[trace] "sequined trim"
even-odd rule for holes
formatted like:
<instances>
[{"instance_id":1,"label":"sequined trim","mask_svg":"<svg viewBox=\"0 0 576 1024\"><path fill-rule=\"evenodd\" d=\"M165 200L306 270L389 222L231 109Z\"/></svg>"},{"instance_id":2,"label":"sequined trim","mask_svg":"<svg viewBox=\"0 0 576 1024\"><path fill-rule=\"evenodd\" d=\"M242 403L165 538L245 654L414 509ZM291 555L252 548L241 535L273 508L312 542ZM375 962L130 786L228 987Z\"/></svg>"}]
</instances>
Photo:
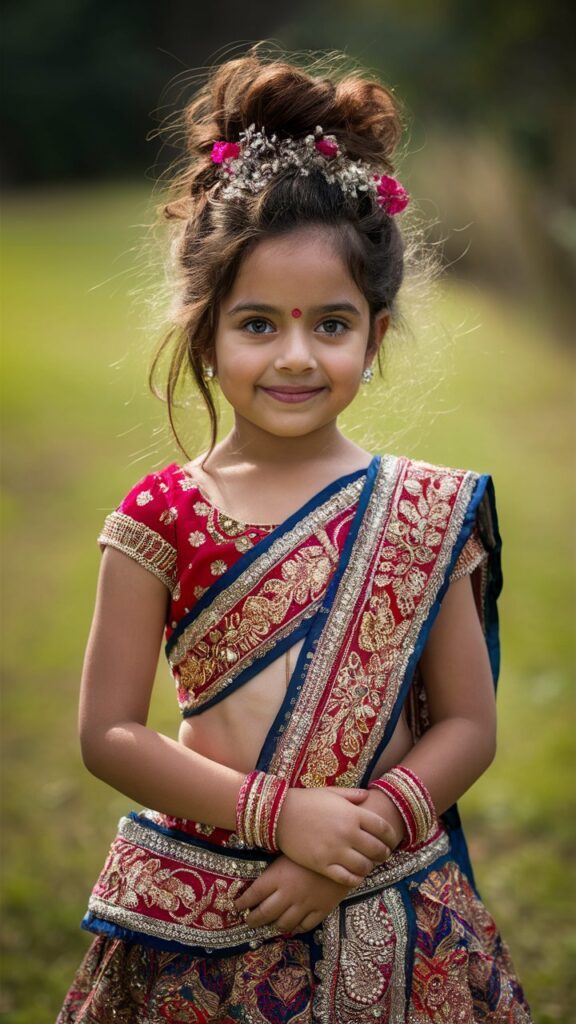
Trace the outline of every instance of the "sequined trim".
<instances>
[{"instance_id":1,"label":"sequined trim","mask_svg":"<svg viewBox=\"0 0 576 1024\"><path fill-rule=\"evenodd\" d=\"M107 516L98 539L99 545L109 545L121 551L154 574L172 592L177 582L177 553L175 548L149 527L116 510Z\"/></svg>"}]
</instances>

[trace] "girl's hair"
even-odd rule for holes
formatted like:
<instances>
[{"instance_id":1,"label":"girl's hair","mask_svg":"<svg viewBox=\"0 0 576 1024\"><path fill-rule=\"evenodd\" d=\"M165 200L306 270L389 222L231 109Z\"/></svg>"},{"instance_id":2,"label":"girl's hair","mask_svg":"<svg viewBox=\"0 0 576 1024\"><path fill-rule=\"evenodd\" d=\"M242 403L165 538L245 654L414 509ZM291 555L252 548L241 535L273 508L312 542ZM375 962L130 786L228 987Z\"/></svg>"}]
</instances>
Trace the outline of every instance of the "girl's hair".
<instances>
[{"instance_id":1,"label":"girl's hair","mask_svg":"<svg viewBox=\"0 0 576 1024\"><path fill-rule=\"evenodd\" d=\"M259 241L313 224L331 229L338 249L353 278L367 300L371 316L386 308L394 319L396 296L403 277L404 245L395 220L381 209L372 193L363 193L357 198L344 194L338 183L329 183L319 171L302 176L288 167L267 183L262 191L237 198L224 197L217 167L210 158L214 140L238 141L239 133L253 125L281 138L302 139L320 125L326 135L333 135L351 160L363 160L380 172L393 172L392 157L402 132L398 106L387 88L356 71L342 71L338 59L326 63L320 75L314 66L308 71L282 59L265 59L257 46L246 55L217 67L182 113L187 150L186 163L171 185L169 201L162 208L163 217L172 223L174 230L172 253L179 281L178 301L171 328L154 357L150 372L151 389L167 401L170 423L177 442L185 454L173 417L179 384L190 370L207 407L211 426L211 449L217 440L217 412L204 369L214 360L213 343L220 304L232 287L242 259ZM155 385L164 356L171 352L164 393Z\"/></svg>"}]
</instances>

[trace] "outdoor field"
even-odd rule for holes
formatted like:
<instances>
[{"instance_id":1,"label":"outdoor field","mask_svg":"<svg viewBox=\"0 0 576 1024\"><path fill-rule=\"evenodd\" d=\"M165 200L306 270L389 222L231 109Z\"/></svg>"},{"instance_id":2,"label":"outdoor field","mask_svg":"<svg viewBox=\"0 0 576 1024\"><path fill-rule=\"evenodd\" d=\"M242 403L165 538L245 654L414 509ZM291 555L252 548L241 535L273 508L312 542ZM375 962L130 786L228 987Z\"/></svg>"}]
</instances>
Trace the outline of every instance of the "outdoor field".
<instances>
[{"instance_id":1,"label":"outdoor field","mask_svg":"<svg viewBox=\"0 0 576 1024\"><path fill-rule=\"evenodd\" d=\"M88 774L81 762L76 735L76 705L82 657L91 615L99 556L96 537L104 517L141 475L180 457L169 435L164 407L146 391L147 358L159 333L147 325L158 319L163 285L160 267L147 268L141 249L149 192L124 185L24 193L6 203L3 232L4 468L3 741L3 979L0 1012L6 1024L51 1024L90 938L78 928L90 889L127 801ZM496 761L461 804L481 893L507 940L538 1024L576 1021L575 866L573 572L573 357L549 332L546 320L481 288L449 278L424 314L407 304L411 330L391 338L382 378L363 391L343 423L356 440L376 452L395 451L442 464L468 467L493 474L503 537L502 664L499 697L499 750ZM160 663L151 724L174 736L179 720L167 667ZM186 409L190 455L200 450L206 436L200 403Z\"/></svg>"}]
</instances>

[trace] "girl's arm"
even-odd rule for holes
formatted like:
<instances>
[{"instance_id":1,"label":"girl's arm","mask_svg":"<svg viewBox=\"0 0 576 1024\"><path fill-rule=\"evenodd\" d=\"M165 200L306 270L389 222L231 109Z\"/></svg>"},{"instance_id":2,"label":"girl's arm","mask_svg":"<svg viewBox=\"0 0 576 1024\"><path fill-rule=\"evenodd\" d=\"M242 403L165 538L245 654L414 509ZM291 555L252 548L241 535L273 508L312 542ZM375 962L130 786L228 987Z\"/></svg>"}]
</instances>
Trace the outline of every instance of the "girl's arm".
<instances>
[{"instance_id":1,"label":"girl's arm","mask_svg":"<svg viewBox=\"0 0 576 1024\"><path fill-rule=\"evenodd\" d=\"M82 673L79 723L82 754L86 766L92 773L140 804L153 807L173 816L211 822L230 829L235 828L235 807L237 795L244 775L210 760L146 726L150 700L164 630L168 592L160 580L132 559L113 548L106 547L103 554L94 615Z\"/></svg>"},{"instance_id":2,"label":"girl's arm","mask_svg":"<svg viewBox=\"0 0 576 1024\"><path fill-rule=\"evenodd\" d=\"M494 686L488 654L474 599L470 577L466 576L450 585L433 626L420 663L427 694L431 727L401 761L420 777L429 791L438 814L442 813L463 795L492 762L496 748L496 719ZM398 829L400 842L404 834L404 827L398 812L383 792L371 790L366 805L381 812Z\"/></svg>"}]
</instances>

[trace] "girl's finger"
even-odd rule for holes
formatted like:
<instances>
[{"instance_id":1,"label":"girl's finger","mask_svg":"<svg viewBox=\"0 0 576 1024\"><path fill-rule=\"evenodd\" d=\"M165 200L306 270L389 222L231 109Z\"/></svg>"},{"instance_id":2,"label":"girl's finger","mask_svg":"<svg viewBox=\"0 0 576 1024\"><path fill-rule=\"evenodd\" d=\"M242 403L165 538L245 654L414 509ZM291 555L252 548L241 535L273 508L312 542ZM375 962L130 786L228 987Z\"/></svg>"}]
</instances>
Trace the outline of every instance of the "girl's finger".
<instances>
[{"instance_id":1,"label":"girl's finger","mask_svg":"<svg viewBox=\"0 0 576 1024\"><path fill-rule=\"evenodd\" d=\"M334 787L334 792L339 796L356 805L363 803L367 798L368 794L368 790L360 789L339 789L338 787Z\"/></svg>"},{"instance_id":2,"label":"girl's finger","mask_svg":"<svg viewBox=\"0 0 576 1024\"><path fill-rule=\"evenodd\" d=\"M314 911L308 913L299 924L298 928L293 930L299 933L313 930L322 920L322 916L318 911Z\"/></svg>"},{"instance_id":3,"label":"girl's finger","mask_svg":"<svg viewBox=\"0 0 576 1024\"><path fill-rule=\"evenodd\" d=\"M376 864L383 863L390 855L391 851L389 846L374 837L368 833L363 833L360 841L353 848Z\"/></svg>"},{"instance_id":4,"label":"girl's finger","mask_svg":"<svg viewBox=\"0 0 576 1024\"><path fill-rule=\"evenodd\" d=\"M270 889L269 885L265 884L263 880L264 875L250 885L246 891L239 897L233 901L235 909L240 912L255 907L265 899L276 891L276 888Z\"/></svg>"},{"instance_id":5,"label":"girl's finger","mask_svg":"<svg viewBox=\"0 0 576 1024\"><path fill-rule=\"evenodd\" d=\"M322 873L327 877L341 885L350 888L355 888L363 882L365 876L356 875L341 864L329 864Z\"/></svg>"},{"instance_id":6,"label":"girl's finger","mask_svg":"<svg viewBox=\"0 0 576 1024\"><path fill-rule=\"evenodd\" d=\"M363 880L374 869L374 864L372 860L355 850L349 850L343 860L343 866L352 873Z\"/></svg>"},{"instance_id":7,"label":"girl's finger","mask_svg":"<svg viewBox=\"0 0 576 1024\"><path fill-rule=\"evenodd\" d=\"M251 927L258 927L273 924L281 915L285 911L285 906L280 893L274 892L246 914L244 919L246 924Z\"/></svg>"},{"instance_id":8,"label":"girl's finger","mask_svg":"<svg viewBox=\"0 0 576 1024\"><path fill-rule=\"evenodd\" d=\"M280 916L274 923L275 927L284 934L294 932L298 929L302 916L302 912L299 908L292 906L283 913Z\"/></svg>"}]
</instances>

